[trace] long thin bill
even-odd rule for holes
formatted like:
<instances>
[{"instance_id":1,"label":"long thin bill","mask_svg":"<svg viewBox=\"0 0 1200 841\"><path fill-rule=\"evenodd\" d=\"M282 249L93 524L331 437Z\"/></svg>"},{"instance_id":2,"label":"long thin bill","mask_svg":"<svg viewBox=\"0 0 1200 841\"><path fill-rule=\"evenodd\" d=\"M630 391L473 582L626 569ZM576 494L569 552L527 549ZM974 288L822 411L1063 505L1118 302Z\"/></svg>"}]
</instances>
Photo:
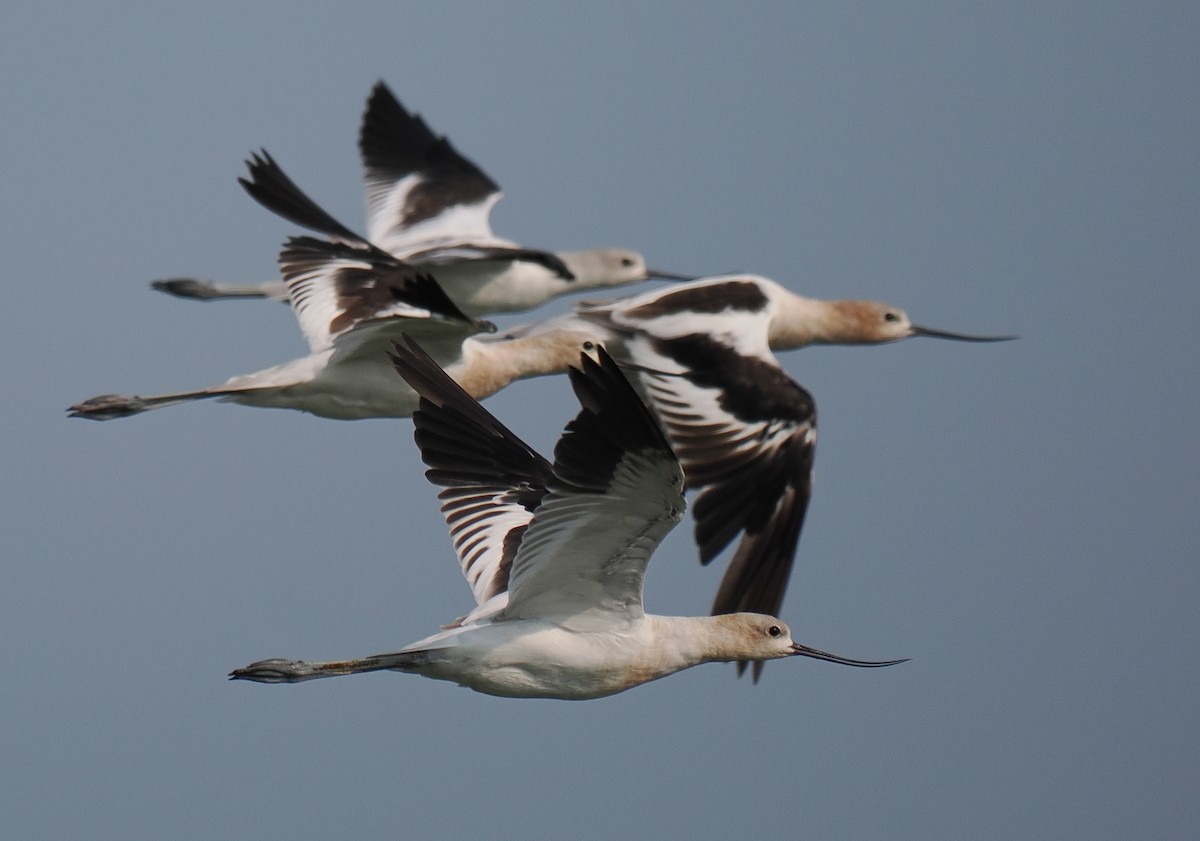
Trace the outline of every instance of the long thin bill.
<instances>
[{"instance_id":1,"label":"long thin bill","mask_svg":"<svg viewBox=\"0 0 1200 841\"><path fill-rule=\"evenodd\" d=\"M931 329L914 325L912 329L912 335L920 335L953 340L975 342L997 342L1015 340L1019 336L978 336Z\"/></svg>"},{"instance_id":2,"label":"long thin bill","mask_svg":"<svg viewBox=\"0 0 1200 841\"><path fill-rule=\"evenodd\" d=\"M664 272L653 269L647 269L647 279L656 279L682 281L692 281L698 279L696 276L688 276L672 273Z\"/></svg>"},{"instance_id":3,"label":"long thin bill","mask_svg":"<svg viewBox=\"0 0 1200 841\"><path fill-rule=\"evenodd\" d=\"M888 661L863 661L846 658L816 649L797 643L792 643L792 649L793 655L799 655L844 665L859 667L873 668L884 667L906 662L909 658L904 658Z\"/></svg>"}]
</instances>

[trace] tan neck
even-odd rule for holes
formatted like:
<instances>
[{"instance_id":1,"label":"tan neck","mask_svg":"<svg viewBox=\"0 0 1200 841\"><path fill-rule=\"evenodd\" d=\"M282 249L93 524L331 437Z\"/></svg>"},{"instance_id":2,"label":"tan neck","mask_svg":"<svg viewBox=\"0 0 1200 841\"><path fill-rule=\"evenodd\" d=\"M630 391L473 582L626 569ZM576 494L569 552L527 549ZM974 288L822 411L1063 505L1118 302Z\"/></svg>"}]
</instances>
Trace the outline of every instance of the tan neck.
<instances>
[{"instance_id":1,"label":"tan neck","mask_svg":"<svg viewBox=\"0 0 1200 841\"><path fill-rule=\"evenodd\" d=\"M578 363L578 354L553 335L537 335L501 342L478 343L470 341L464 345L464 363L461 375L456 378L467 392L478 399L490 396L515 380L563 372L571 364Z\"/></svg>"},{"instance_id":2,"label":"tan neck","mask_svg":"<svg viewBox=\"0 0 1200 841\"><path fill-rule=\"evenodd\" d=\"M796 349L810 344L831 341L828 337L829 325L833 309L832 302L800 296L785 290L780 290L781 294L776 295L776 309L768 327L768 343L772 350Z\"/></svg>"},{"instance_id":3,"label":"tan neck","mask_svg":"<svg viewBox=\"0 0 1200 841\"><path fill-rule=\"evenodd\" d=\"M768 333L769 346L774 350L796 349L811 344L850 344L863 341L864 330L861 302L852 300L826 300L807 298L786 292L779 299L776 313L771 320Z\"/></svg>"},{"instance_id":4,"label":"tan neck","mask_svg":"<svg viewBox=\"0 0 1200 841\"><path fill-rule=\"evenodd\" d=\"M726 627L727 621L723 616L678 617L670 616L646 616L657 625L656 633L661 641L666 659L677 664L673 671L706 662L728 662L742 659L747 655L737 646L743 640Z\"/></svg>"}]
</instances>

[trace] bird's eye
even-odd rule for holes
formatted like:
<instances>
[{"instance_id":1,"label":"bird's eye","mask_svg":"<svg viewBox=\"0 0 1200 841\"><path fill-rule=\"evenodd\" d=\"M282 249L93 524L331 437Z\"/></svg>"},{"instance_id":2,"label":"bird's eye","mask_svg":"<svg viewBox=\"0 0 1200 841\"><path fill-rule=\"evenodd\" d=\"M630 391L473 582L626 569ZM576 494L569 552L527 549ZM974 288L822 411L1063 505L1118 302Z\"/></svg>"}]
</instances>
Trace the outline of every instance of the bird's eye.
<instances>
[{"instance_id":1,"label":"bird's eye","mask_svg":"<svg viewBox=\"0 0 1200 841\"><path fill-rule=\"evenodd\" d=\"M584 350L589 352L595 350L596 346L594 342L590 341L585 341L582 346Z\"/></svg>"},{"instance_id":2,"label":"bird's eye","mask_svg":"<svg viewBox=\"0 0 1200 841\"><path fill-rule=\"evenodd\" d=\"M783 633L780 627L776 625L773 625L768 628L768 634L772 637L778 637Z\"/></svg>"},{"instance_id":3,"label":"bird's eye","mask_svg":"<svg viewBox=\"0 0 1200 841\"><path fill-rule=\"evenodd\" d=\"M895 322L899 320L899 316L893 312L886 312L883 319L887 322Z\"/></svg>"},{"instance_id":4,"label":"bird's eye","mask_svg":"<svg viewBox=\"0 0 1200 841\"><path fill-rule=\"evenodd\" d=\"M627 257L621 258L621 265L624 267L628 267L634 265L634 259Z\"/></svg>"}]
</instances>

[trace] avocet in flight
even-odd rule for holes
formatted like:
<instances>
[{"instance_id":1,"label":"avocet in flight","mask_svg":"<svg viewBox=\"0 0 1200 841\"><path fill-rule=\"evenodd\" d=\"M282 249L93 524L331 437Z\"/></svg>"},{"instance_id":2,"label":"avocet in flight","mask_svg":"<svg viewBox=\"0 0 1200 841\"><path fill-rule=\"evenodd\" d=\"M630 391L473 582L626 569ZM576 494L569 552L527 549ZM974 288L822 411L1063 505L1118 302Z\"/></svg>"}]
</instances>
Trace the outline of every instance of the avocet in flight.
<instances>
[{"instance_id":1,"label":"avocet in flight","mask_svg":"<svg viewBox=\"0 0 1200 841\"><path fill-rule=\"evenodd\" d=\"M450 681L490 695L579 700L605 697L704 662L776 659L799 655L855 666L878 667L900 663L851 660L794 642L787 625L775 617L753 613L696 617L655 616L643 610L643 580L650 556L684 511L682 470L655 420L609 356L598 350L599 362L585 355L569 376L583 408L562 434L551 465L488 413L412 344L396 347L396 367L422 399L414 418L416 437L434 483L442 486L443 512L477 607L438 633L391 653L329 663L270 658L233 671L230 678L268 683L290 683L367 671L392 670Z\"/></svg>"},{"instance_id":2,"label":"avocet in flight","mask_svg":"<svg viewBox=\"0 0 1200 841\"><path fill-rule=\"evenodd\" d=\"M692 510L701 562L708 565L740 534L740 541L721 582L712 609L714 615L746 611L778 615L785 594L810 496L817 431L816 405L812 395L785 372L772 352L818 344L879 344L920 336L979 342L1003 341L1014 337L965 335L914 325L904 310L883 302L863 300L822 300L796 295L770 279L741 275L701 279L608 302L578 304L574 313L508 331L509 336L526 338L547 331L589 327L601 329L603 343L636 378L644 397L653 406L684 468L688 487L697 493Z\"/></svg>"},{"instance_id":3,"label":"avocet in flight","mask_svg":"<svg viewBox=\"0 0 1200 841\"><path fill-rule=\"evenodd\" d=\"M644 257L634 250L610 248L554 252L528 248L493 234L489 219L492 208L503 197L497 184L472 162L457 152L445 137L435 135L420 116L405 109L383 82L377 83L369 98L359 134L359 148L365 172L368 241L401 259L432 273L462 311L472 316L526 310L564 294L655 279L688 279L679 275L648 269ZM251 164L252 179L241 181L250 194L276 214L330 236L361 239L317 208L265 153ZM154 281L153 287L186 298L270 298L287 301L286 285L277 281L252 285L219 284L188 277Z\"/></svg>"},{"instance_id":4,"label":"avocet in flight","mask_svg":"<svg viewBox=\"0 0 1200 841\"><path fill-rule=\"evenodd\" d=\"M527 338L490 340L480 334L494 328L462 313L431 276L364 242L344 243L299 236L289 240L279 257L291 304L311 351L307 356L254 373L235 376L218 385L196 390L146 396L105 394L70 407L70 416L106 420L211 397L250 406L295 409L334 419L410 416L419 398L396 376L386 353L403 332L419 336L442 365L475 397L484 398L517 379L561 372L578 359L581 350L593 350L599 331L586 329L549 330Z\"/></svg>"}]
</instances>

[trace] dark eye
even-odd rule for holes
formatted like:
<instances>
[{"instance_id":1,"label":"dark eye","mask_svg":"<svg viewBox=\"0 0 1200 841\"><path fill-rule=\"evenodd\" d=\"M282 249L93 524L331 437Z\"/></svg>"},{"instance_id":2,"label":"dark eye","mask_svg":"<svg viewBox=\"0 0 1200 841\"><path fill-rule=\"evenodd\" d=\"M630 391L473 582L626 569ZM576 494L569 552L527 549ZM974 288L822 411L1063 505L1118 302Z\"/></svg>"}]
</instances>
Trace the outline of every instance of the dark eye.
<instances>
[{"instance_id":1,"label":"dark eye","mask_svg":"<svg viewBox=\"0 0 1200 841\"><path fill-rule=\"evenodd\" d=\"M634 259L627 257L621 258L621 265L624 267L628 267L634 265Z\"/></svg>"},{"instance_id":2,"label":"dark eye","mask_svg":"<svg viewBox=\"0 0 1200 841\"><path fill-rule=\"evenodd\" d=\"M778 637L783 633L780 627L776 625L773 625L768 628L768 634L772 637Z\"/></svg>"},{"instance_id":3,"label":"dark eye","mask_svg":"<svg viewBox=\"0 0 1200 841\"><path fill-rule=\"evenodd\" d=\"M585 341L582 346L584 351L591 351L595 350L595 343L590 341Z\"/></svg>"},{"instance_id":4,"label":"dark eye","mask_svg":"<svg viewBox=\"0 0 1200 841\"><path fill-rule=\"evenodd\" d=\"M899 320L899 316L893 312L886 312L883 319L887 322L895 322Z\"/></svg>"}]
</instances>

